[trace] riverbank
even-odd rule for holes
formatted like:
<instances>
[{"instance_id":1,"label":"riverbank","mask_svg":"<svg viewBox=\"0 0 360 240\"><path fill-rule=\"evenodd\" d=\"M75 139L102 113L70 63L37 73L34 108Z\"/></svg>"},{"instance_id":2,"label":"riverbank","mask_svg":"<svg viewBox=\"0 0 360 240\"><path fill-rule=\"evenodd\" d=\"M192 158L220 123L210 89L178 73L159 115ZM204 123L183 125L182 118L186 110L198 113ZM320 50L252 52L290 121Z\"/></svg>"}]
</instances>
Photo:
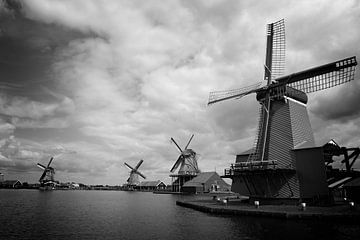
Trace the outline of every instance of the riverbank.
<instances>
[{"instance_id":1,"label":"riverbank","mask_svg":"<svg viewBox=\"0 0 360 240\"><path fill-rule=\"evenodd\" d=\"M212 214L246 216L252 216L267 217L289 219L324 219L328 220L351 221L360 220L360 210L359 206L350 206L350 204L344 204L325 207L309 206L305 207L305 209L295 205L261 205L258 207L242 202L238 199L232 199L226 202L206 199L186 201L180 200L176 201L176 205L193 209L199 211Z\"/></svg>"}]
</instances>

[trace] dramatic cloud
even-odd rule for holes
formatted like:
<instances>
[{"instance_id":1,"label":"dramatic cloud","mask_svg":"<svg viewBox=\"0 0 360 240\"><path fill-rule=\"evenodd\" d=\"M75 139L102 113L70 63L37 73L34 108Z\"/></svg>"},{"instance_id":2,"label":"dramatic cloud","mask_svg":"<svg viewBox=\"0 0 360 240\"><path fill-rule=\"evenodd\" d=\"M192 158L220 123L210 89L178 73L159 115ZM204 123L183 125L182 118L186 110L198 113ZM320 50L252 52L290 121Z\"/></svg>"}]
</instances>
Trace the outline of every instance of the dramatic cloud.
<instances>
[{"instance_id":1,"label":"dramatic cloud","mask_svg":"<svg viewBox=\"0 0 360 240\"><path fill-rule=\"evenodd\" d=\"M139 159L145 159L142 170L149 179L161 179L168 182L169 170L179 154L168 140L173 136L183 146L191 135L196 134L190 147L200 154L199 166L204 171L216 169L220 174L234 159L234 155L252 147L256 131L259 105L253 94L238 101L229 101L206 108L209 91L238 88L262 81L265 46L265 25L285 17L287 45L287 73L297 71L353 55L358 56L360 5L357 1L268 1L264 2L221 0L207 1L127 1L73 0L35 1L2 1L0 8L3 14L0 35L3 56L0 60L4 80L0 84L0 127L1 145L0 166L3 170L30 169L38 161L47 161L49 156L55 154L53 150L58 145L75 154L65 154L55 161L58 177L63 181L77 180L87 183L121 184L127 180L128 171L123 165L124 161L135 165ZM359 84L357 82L309 95L309 110L317 142L321 144L330 138L334 138L341 144L359 145L356 135L360 124L358 101Z\"/></svg>"}]
</instances>

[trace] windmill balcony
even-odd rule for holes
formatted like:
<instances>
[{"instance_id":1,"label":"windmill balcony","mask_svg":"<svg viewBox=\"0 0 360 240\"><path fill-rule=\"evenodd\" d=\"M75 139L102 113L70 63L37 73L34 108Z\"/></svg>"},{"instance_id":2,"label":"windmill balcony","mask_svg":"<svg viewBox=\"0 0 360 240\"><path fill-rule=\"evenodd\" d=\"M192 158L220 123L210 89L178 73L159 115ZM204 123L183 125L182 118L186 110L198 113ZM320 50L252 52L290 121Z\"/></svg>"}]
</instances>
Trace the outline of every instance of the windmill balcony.
<instances>
[{"instance_id":1,"label":"windmill balcony","mask_svg":"<svg viewBox=\"0 0 360 240\"><path fill-rule=\"evenodd\" d=\"M269 169L276 169L277 161L275 160L269 160L265 161L256 161L240 162L233 164L232 163L230 167L231 168L225 169L225 176L230 176L234 175L235 172L248 171L260 170Z\"/></svg>"},{"instance_id":2,"label":"windmill balcony","mask_svg":"<svg viewBox=\"0 0 360 240\"><path fill-rule=\"evenodd\" d=\"M176 174L170 174L170 177L174 177L185 176L197 176L198 174L198 172L193 172L187 171L185 172L179 172Z\"/></svg>"}]
</instances>

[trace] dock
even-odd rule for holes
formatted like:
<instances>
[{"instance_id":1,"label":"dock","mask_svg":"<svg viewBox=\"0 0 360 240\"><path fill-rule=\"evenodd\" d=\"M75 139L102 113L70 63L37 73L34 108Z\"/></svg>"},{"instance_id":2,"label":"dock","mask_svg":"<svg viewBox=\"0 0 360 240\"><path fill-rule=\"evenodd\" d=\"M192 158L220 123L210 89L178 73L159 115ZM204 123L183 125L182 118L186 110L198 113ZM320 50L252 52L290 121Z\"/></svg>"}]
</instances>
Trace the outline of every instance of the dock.
<instances>
[{"instance_id":1,"label":"dock","mask_svg":"<svg viewBox=\"0 0 360 240\"><path fill-rule=\"evenodd\" d=\"M180 200L176 201L176 205L211 214L241 216L251 216L266 217L288 219L317 219L347 221L356 221L360 220L360 210L359 206L352 206L349 204L343 204L323 207L315 206L307 206L305 209L299 206L293 205L261 205L257 207L240 201L235 199L230 200L225 203L223 201L215 200L206 200L203 199L199 200L184 201Z\"/></svg>"}]
</instances>

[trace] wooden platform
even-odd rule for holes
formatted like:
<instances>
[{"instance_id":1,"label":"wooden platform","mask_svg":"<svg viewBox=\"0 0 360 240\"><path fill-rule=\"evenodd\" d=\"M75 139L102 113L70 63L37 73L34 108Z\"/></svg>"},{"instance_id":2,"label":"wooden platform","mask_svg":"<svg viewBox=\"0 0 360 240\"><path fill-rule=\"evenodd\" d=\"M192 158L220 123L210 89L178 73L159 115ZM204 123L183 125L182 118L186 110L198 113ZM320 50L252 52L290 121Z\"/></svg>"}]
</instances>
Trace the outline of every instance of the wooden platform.
<instances>
[{"instance_id":1,"label":"wooden platform","mask_svg":"<svg viewBox=\"0 0 360 240\"><path fill-rule=\"evenodd\" d=\"M200 199L202 200L182 201L176 201L176 204L180 206L194 209L202 212L214 214L242 216L249 216L270 217L288 219L320 219L346 221L356 221L360 220L360 210L359 206L352 207L348 204L344 204L324 207L307 206L303 211L300 206L292 205L261 205L257 208L253 205L243 203L239 200L235 199L230 199L225 205L222 200L208 200Z\"/></svg>"}]
</instances>

